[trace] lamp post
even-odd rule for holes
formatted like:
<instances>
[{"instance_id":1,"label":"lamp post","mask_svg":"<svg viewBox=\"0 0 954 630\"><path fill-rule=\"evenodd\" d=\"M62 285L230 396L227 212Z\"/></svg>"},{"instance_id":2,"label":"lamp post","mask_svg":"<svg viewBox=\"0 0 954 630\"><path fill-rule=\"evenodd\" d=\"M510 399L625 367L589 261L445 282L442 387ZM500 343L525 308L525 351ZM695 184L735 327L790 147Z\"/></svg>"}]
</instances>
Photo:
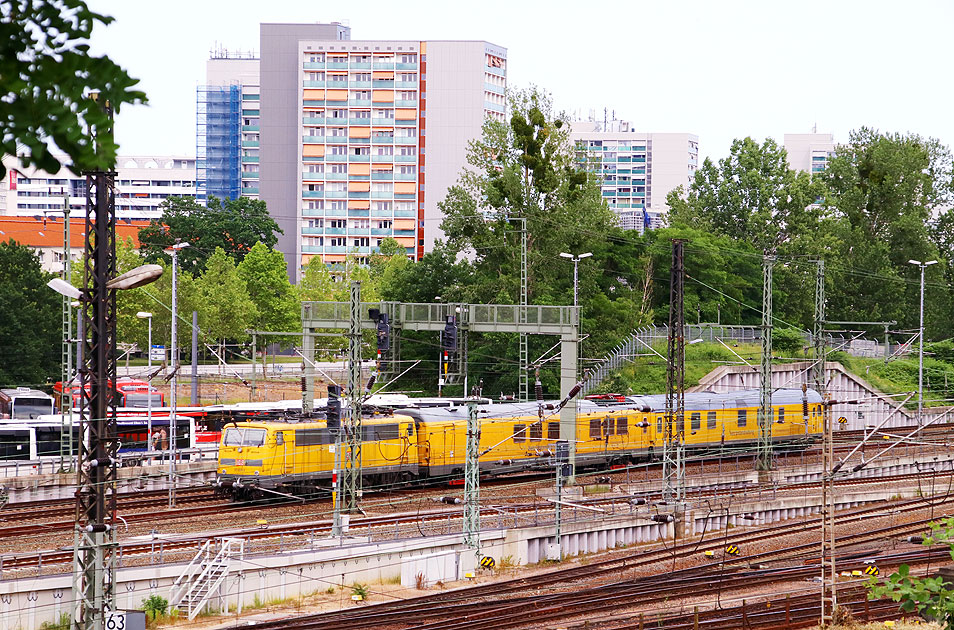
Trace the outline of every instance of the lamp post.
<instances>
[{"instance_id":1,"label":"lamp post","mask_svg":"<svg viewBox=\"0 0 954 630\"><path fill-rule=\"evenodd\" d=\"M592 256L591 252L582 253L575 256L569 253L561 252L559 256L571 260L574 265L574 276L573 280L574 288L574 300L573 305L578 307L578 265L581 260L586 258Z\"/></svg>"},{"instance_id":2,"label":"lamp post","mask_svg":"<svg viewBox=\"0 0 954 630\"><path fill-rule=\"evenodd\" d=\"M187 247L191 244L187 243L177 243L169 248L172 260L172 283L171 342L170 357L172 370L169 419L170 431L169 492L169 508L175 507L176 499L175 459L176 455L176 426L177 384L178 359L177 352L177 284L178 252L182 249Z\"/></svg>"},{"instance_id":3,"label":"lamp post","mask_svg":"<svg viewBox=\"0 0 954 630\"><path fill-rule=\"evenodd\" d=\"M920 269L920 313L919 336L919 358L918 381L918 415L917 419L919 427L923 422L923 356L924 334L924 290L925 268L931 265L937 264L938 260L933 260L925 262L914 260L908 260L909 264L917 265Z\"/></svg>"},{"instance_id":4,"label":"lamp post","mask_svg":"<svg viewBox=\"0 0 954 630\"><path fill-rule=\"evenodd\" d=\"M147 416L147 452L152 450L152 385L151 387L152 375L152 312L137 312L137 318L148 320L148 332L147 369L149 374L148 381Z\"/></svg>"}]
</instances>

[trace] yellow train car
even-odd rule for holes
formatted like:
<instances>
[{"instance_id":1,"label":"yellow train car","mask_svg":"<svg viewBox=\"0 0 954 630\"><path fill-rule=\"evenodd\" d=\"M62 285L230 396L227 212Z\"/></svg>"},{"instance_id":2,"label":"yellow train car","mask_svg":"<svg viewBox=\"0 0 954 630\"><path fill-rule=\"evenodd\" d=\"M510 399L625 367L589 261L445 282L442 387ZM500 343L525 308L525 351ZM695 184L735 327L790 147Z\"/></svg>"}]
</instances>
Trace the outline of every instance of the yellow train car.
<instances>
[{"instance_id":1,"label":"yellow train car","mask_svg":"<svg viewBox=\"0 0 954 630\"><path fill-rule=\"evenodd\" d=\"M585 468L619 465L658 457L663 447L665 426L665 396L632 396L600 401L579 400L574 435L577 467ZM553 415L538 416L538 403L512 403L481 406L480 468L483 474L502 474L524 470L547 469L553 466L554 443L560 439L559 418ZM689 451L741 450L754 445L758 439L759 390L748 390L729 394L695 393L686 394L684 425L673 429ZM403 410L417 422L418 452L418 473L423 477L452 479L463 473L466 450L466 405L454 408ZM800 447L820 435L822 419L821 397L813 390L784 389L773 392L772 439L777 448Z\"/></svg>"},{"instance_id":2,"label":"yellow train car","mask_svg":"<svg viewBox=\"0 0 954 630\"><path fill-rule=\"evenodd\" d=\"M329 429L326 420L299 422L267 421L231 424L223 427L219 450L218 471L218 486L229 491L238 498L254 498L276 494L313 495L321 488L330 486L335 460L335 432ZM413 419L403 415L377 416L362 419L361 463L364 477L372 482L391 483L409 479L417 475L417 447Z\"/></svg>"}]
</instances>

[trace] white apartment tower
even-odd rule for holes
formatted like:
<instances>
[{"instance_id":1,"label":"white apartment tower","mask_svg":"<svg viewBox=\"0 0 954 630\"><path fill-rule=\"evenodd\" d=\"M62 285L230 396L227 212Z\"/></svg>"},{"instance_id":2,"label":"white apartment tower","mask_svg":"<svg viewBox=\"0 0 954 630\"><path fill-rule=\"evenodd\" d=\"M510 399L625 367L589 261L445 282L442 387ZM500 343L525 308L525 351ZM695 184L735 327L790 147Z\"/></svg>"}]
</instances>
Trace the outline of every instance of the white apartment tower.
<instances>
[{"instance_id":1,"label":"white apartment tower","mask_svg":"<svg viewBox=\"0 0 954 630\"><path fill-rule=\"evenodd\" d=\"M660 227L668 210L666 199L667 194L680 185L687 189L698 167L699 140L697 135L685 133L653 133L637 132L629 122L614 120L605 123L593 121L573 122L571 126L571 140L575 145L577 163L599 176L603 199L618 215L621 228L641 231Z\"/></svg>"}]
</instances>

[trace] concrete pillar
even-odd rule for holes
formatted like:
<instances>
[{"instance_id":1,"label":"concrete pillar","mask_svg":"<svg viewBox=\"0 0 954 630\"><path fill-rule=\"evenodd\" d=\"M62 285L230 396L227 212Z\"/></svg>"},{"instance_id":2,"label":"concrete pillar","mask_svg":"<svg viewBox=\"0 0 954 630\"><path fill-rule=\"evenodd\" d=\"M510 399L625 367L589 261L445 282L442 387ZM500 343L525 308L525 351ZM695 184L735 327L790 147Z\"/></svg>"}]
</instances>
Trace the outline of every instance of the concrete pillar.
<instances>
[{"instance_id":1,"label":"concrete pillar","mask_svg":"<svg viewBox=\"0 0 954 630\"><path fill-rule=\"evenodd\" d=\"M303 348L302 353L305 357L303 370L305 385L302 393L303 411L308 412L313 410L313 403L315 396L315 370L314 366L315 354L315 347L314 338L312 329L305 327L303 330Z\"/></svg>"},{"instance_id":2,"label":"concrete pillar","mask_svg":"<svg viewBox=\"0 0 954 630\"><path fill-rule=\"evenodd\" d=\"M561 400L567 397L577 382L578 356L578 327L579 321L578 310L574 309L572 316L576 324L573 336L561 338L560 389ZM577 405L575 398L567 403L560 411L560 439L569 441L569 462L572 469L572 473L567 482L573 484L575 480Z\"/></svg>"}]
</instances>

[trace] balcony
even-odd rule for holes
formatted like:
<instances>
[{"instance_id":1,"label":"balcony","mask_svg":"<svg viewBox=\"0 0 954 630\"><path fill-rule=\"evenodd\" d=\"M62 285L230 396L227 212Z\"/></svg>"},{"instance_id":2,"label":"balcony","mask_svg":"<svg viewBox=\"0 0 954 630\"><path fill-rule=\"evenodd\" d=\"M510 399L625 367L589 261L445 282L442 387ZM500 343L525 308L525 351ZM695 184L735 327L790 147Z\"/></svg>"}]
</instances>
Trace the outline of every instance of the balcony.
<instances>
[{"instance_id":1,"label":"balcony","mask_svg":"<svg viewBox=\"0 0 954 630\"><path fill-rule=\"evenodd\" d=\"M347 177L351 181L370 181L370 175L360 175L352 174Z\"/></svg>"},{"instance_id":2,"label":"balcony","mask_svg":"<svg viewBox=\"0 0 954 630\"><path fill-rule=\"evenodd\" d=\"M258 125L243 125L242 127L242 131L258 131L260 130L260 126Z\"/></svg>"},{"instance_id":3,"label":"balcony","mask_svg":"<svg viewBox=\"0 0 954 630\"><path fill-rule=\"evenodd\" d=\"M302 191L301 197L307 199L323 198L325 193L322 191Z\"/></svg>"},{"instance_id":4,"label":"balcony","mask_svg":"<svg viewBox=\"0 0 954 630\"><path fill-rule=\"evenodd\" d=\"M313 107L322 107L326 105L325 100L310 100L306 99L302 101L303 105Z\"/></svg>"},{"instance_id":5,"label":"balcony","mask_svg":"<svg viewBox=\"0 0 954 630\"><path fill-rule=\"evenodd\" d=\"M392 212L394 217L412 218L417 218L417 211L413 209L409 210L401 210L396 209Z\"/></svg>"},{"instance_id":6,"label":"balcony","mask_svg":"<svg viewBox=\"0 0 954 630\"><path fill-rule=\"evenodd\" d=\"M243 180L259 180L259 173L257 172L246 171L242 171L241 176Z\"/></svg>"},{"instance_id":7,"label":"balcony","mask_svg":"<svg viewBox=\"0 0 954 630\"><path fill-rule=\"evenodd\" d=\"M256 196L259 192L259 188L255 187L243 187L240 192L244 195L252 194L256 194Z\"/></svg>"},{"instance_id":8,"label":"balcony","mask_svg":"<svg viewBox=\"0 0 954 630\"><path fill-rule=\"evenodd\" d=\"M302 245L302 253L309 253L318 254L322 253L324 248L320 246L306 245Z\"/></svg>"},{"instance_id":9,"label":"balcony","mask_svg":"<svg viewBox=\"0 0 954 630\"><path fill-rule=\"evenodd\" d=\"M418 89L418 81L394 81L394 87L397 88Z\"/></svg>"},{"instance_id":10,"label":"balcony","mask_svg":"<svg viewBox=\"0 0 954 630\"><path fill-rule=\"evenodd\" d=\"M348 155L348 162L370 162L370 156L368 155Z\"/></svg>"},{"instance_id":11,"label":"balcony","mask_svg":"<svg viewBox=\"0 0 954 630\"><path fill-rule=\"evenodd\" d=\"M304 235L322 235L324 232L323 228L317 227L304 227L304 225L301 229L301 233Z\"/></svg>"},{"instance_id":12,"label":"balcony","mask_svg":"<svg viewBox=\"0 0 954 630\"><path fill-rule=\"evenodd\" d=\"M357 191L351 191L347 194L349 199L370 199L369 192Z\"/></svg>"},{"instance_id":13,"label":"balcony","mask_svg":"<svg viewBox=\"0 0 954 630\"><path fill-rule=\"evenodd\" d=\"M323 181L327 178L323 172L312 172L306 171L302 173L302 180L307 181Z\"/></svg>"},{"instance_id":14,"label":"balcony","mask_svg":"<svg viewBox=\"0 0 954 630\"><path fill-rule=\"evenodd\" d=\"M389 171L387 172L372 172L371 177L371 181L393 181L393 173Z\"/></svg>"},{"instance_id":15,"label":"balcony","mask_svg":"<svg viewBox=\"0 0 954 630\"><path fill-rule=\"evenodd\" d=\"M325 179L329 181L345 181L349 178L347 173L342 173L328 172L324 174Z\"/></svg>"},{"instance_id":16,"label":"balcony","mask_svg":"<svg viewBox=\"0 0 954 630\"><path fill-rule=\"evenodd\" d=\"M396 70L418 70L418 63L396 63L394 66Z\"/></svg>"},{"instance_id":17,"label":"balcony","mask_svg":"<svg viewBox=\"0 0 954 630\"><path fill-rule=\"evenodd\" d=\"M343 228L324 228L324 234L329 235L345 235L347 229Z\"/></svg>"},{"instance_id":18,"label":"balcony","mask_svg":"<svg viewBox=\"0 0 954 630\"><path fill-rule=\"evenodd\" d=\"M327 68L325 62L304 62L303 68L307 70L318 70Z\"/></svg>"},{"instance_id":19,"label":"balcony","mask_svg":"<svg viewBox=\"0 0 954 630\"><path fill-rule=\"evenodd\" d=\"M349 65L351 69L371 69L371 62L353 62Z\"/></svg>"},{"instance_id":20,"label":"balcony","mask_svg":"<svg viewBox=\"0 0 954 630\"><path fill-rule=\"evenodd\" d=\"M349 138L349 144L354 145L370 145L370 138Z\"/></svg>"},{"instance_id":21,"label":"balcony","mask_svg":"<svg viewBox=\"0 0 954 630\"><path fill-rule=\"evenodd\" d=\"M245 140L243 140L241 146L244 148L255 148L259 147L259 141Z\"/></svg>"},{"instance_id":22,"label":"balcony","mask_svg":"<svg viewBox=\"0 0 954 630\"><path fill-rule=\"evenodd\" d=\"M382 217L390 219L393 215L393 211L389 209L386 210L372 209L371 214L372 217Z\"/></svg>"},{"instance_id":23,"label":"balcony","mask_svg":"<svg viewBox=\"0 0 954 630\"><path fill-rule=\"evenodd\" d=\"M389 145L394 143L394 136L373 136L372 139L373 144Z\"/></svg>"},{"instance_id":24,"label":"balcony","mask_svg":"<svg viewBox=\"0 0 954 630\"><path fill-rule=\"evenodd\" d=\"M325 144L326 140L325 136L304 135L302 138L302 142L305 144Z\"/></svg>"},{"instance_id":25,"label":"balcony","mask_svg":"<svg viewBox=\"0 0 954 630\"><path fill-rule=\"evenodd\" d=\"M395 144L406 145L416 145L418 141L417 137L403 137L399 136L395 138Z\"/></svg>"},{"instance_id":26,"label":"balcony","mask_svg":"<svg viewBox=\"0 0 954 630\"><path fill-rule=\"evenodd\" d=\"M368 209L351 209L347 211L349 217L368 217L370 212Z\"/></svg>"},{"instance_id":27,"label":"balcony","mask_svg":"<svg viewBox=\"0 0 954 630\"><path fill-rule=\"evenodd\" d=\"M370 198L375 199L391 199L393 196L393 191L371 191Z\"/></svg>"},{"instance_id":28,"label":"balcony","mask_svg":"<svg viewBox=\"0 0 954 630\"><path fill-rule=\"evenodd\" d=\"M321 88L325 87L325 80L304 80L302 85L306 88Z\"/></svg>"},{"instance_id":29,"label":"balcony","mask_svg":"<svg viewBox=\"0 0 954 630\"><path fill-rule=\"evenodd\" d=\"M302 208L302 216L317 217L321 217L325 216L325 212L323 209L313 208Z\"/></svg>"},{"instance_id":30,"label":"balcony","mask_svg":"<svg viewBox=\"0 0 954 630\"><path fill-rule=\"evenodd\" d=\"M371 107L371 99L350 99L348 102L349 106L356 107Z\"/></svg>"},{"instance_id":31,"label":"balcony","mask_svg":"<svg viewBox=\"0 0 954 630\"><path fill-rule=\"evenodd\" d=\"M371 126L371 118L350 118L348 122L353 126Z\"/></svg>"},{"instance_id":32,"label":"balcony","mask_svg":"<svg viewBox=\"0 0 954 630\"><path fill-rule=\"evenodd\" d=\"M417 119L412 119L410 120L395 120L394 123L397 126L417 126Z\"/></svg>"},{"instance_id":33,"label":"balcony","mask_svg":"<svg viewBox=\"0 0 954 630\"><path fill-rule=\"evenodd\" d=\"M352 88L368 88L372 87L372 81L359 81L353 80L348 84Z\"/></svg>"},{"instance_id":34,"label":"balcony","mask_svg":"<svg viewBox=\"0 0 954 630\"><path fill-rule=\"evenodd\" d=\"M372 81L372 87L376 88L391 89L395 86L395 81L392 79L386 80L378 79Z\"/></svg>"},{"instance_id":35,"label":"balcony","mask_svg":"<svg viewBox=\"0 0 954 630\"><path fill-rule=\"evenodd\" d=\"M400 173L394 173L394 181L416 181L417 174L412 173L408 174Z\"/></svg>"},{"instance_id":36,"label":"balcony","mask_svg":"<svg viewBox=\"0 0 954 630\"><path fill-rule=\"evenodd\" d=\"M325 117L302 117L302 124L317 125L325 124ZM258 129L257 125L254 129Z\"/></svg>"},{"instance_id":37,"label":"balcony","mask_svg":"<svg viewBox=\"0 0 954 630\"><path fill-rule=\"evenodd\" d=\"M259 156L242 156L242 160L241 158L242 163L259 163Z\"/></svg>"},{"instance_id":38,"label":"balcony","mask_svg":"<svg viewBox=\"0 0 954 630\"><path fill-rule=\"evenodd\" d=\"M379 163L393 163L394 155L376 155L378 154L372 156L372 162Z\"/></svg>"},{"instance_id":39,"label":"balcony","mask_svg":"<svg viewBox=\"0 0 954 630\"><path fill-rule=\"evenodd\" d=\"M394 162L405 162L416 163L418 155L394 155Z\"/></svg>"},{"instance_id":40,"label":"balcony","mask_svg":"<svg viewBox=\"0 0 954 630\"><path fill-rule=\"evenodd\" d=\"M393 231L389 228L371 228L371 236L391 236Z\"/></svg>"},{"instance_id":41,"label":"balcony","mask_svg":"<svg viewBox=\"0 0 954 630\"><path fill-rule=\"evenodd\" d=\"M417 108L418 102L416 99L412 100L402 100L396 99L394 102L395 107L400 107Z\"/></svg>"},{"instance_id":42,"label":"balcony","mask_svg":"<svg viewBox=\"0 0 954 630\"><path fill-rule=\"evenodd\" d=\"M348 62L343 63L339 62L326 62L326 69L331 69L348 70Z\"/></svg>"},{"instance_id":43,"label":"balcony","mask_svg":"<svg viewBox=\"0 0 954 630\"><path fill-rule=\"evenodd\" d=\"M394 124L394 118L372 118L372 124L376 126L390 126Z\"/></svg>"},{"instance_id":44,"label":"balcony","mask_svg":"<svg viewBox=\"0 0 954 630\"><path fill-rule=\"evenodd\" d=\"M347 191L325 191L325 197L332 199L347 199Z\"/></svg>"},{"instance_id":45,"label":"balcony","mask_svg":"<svg viewBox=\"0 0 954 630\"><path fill-rule=\"evenodd\" d=\"M394 70L396 65L392 62L382 63L384 62L373 62L373 69L378 70Z\"/></svg>"}]
</instances>

